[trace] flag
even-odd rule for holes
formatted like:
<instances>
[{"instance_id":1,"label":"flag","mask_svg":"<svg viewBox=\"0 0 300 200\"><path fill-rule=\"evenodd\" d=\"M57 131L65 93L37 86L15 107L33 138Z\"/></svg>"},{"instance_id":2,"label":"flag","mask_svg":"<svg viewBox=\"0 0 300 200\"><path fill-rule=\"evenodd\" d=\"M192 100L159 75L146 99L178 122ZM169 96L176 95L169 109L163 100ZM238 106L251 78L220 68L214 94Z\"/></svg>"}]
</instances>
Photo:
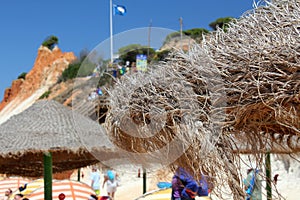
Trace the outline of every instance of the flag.
<instances>
[{"instance_id":1,"label":"flag","mask_svg":"<svg viewBox=\"0 0 300 200\"><path fill-rule=\"evenodd\" d=\"M114 15L120 15L124 16L126 13L126 7L121 5L113 5Z\"/></svg>"}]
</instances>

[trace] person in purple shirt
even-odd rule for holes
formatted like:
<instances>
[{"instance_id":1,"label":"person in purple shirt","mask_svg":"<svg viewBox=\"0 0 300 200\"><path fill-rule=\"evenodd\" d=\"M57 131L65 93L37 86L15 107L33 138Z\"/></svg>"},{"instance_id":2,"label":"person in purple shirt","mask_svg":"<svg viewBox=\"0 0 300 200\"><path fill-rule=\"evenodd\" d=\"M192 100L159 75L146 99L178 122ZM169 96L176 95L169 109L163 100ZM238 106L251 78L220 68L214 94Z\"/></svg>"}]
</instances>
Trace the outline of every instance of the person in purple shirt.
<instances>
[{"instance_id":1,"label":"person in purple shirt","mask_svg":"<svg viewBox=\"0 0 300 200\"><path fill-rule=\"evenodd\" d=\"M197 182L191 175L182 168L178 168L175 174L172 179L172 187L171 200L195 200L196 195L197 196L207 196L208 194L208 190L207 183L203 175L202 179L199 181L199 185Z\"/></svg>"},{"instance_id":2,"label":"person in purple shirt","mask_svg":"<svg viewBox=\"0 0 300 200\"><path fill-rule=\"evenodd\" d=\"M180 180L179 177L175 176L173 176L172 181L172 198L170 199L175 200L181 200L181 192L183 191L184 187L184 186Z\"/></svg>"}]
</instances>

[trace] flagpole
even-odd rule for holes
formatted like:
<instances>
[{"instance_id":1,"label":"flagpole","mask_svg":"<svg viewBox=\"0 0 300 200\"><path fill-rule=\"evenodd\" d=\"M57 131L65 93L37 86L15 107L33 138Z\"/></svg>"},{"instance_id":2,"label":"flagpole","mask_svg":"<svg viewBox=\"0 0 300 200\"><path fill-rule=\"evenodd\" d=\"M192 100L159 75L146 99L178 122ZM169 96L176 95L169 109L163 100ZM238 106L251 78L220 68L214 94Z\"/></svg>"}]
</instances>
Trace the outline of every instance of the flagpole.
<instances>
[{"instance_id":1,"label":"flagpole","mask_svg":"<svg viewBox=\"0 0 300 200\"><path fill-rule=\"evenodd\" d=\"M150 37L152 24L152 18L150 21L148 33L148 44L147 55L147 59L149 59L149 55L150 45L151 35Z\"/></svg>"},{"instance_id":2,"label":"flagpole","mask_svg":"<svg viewBox=\"0 0 300 200\"><path fill-rule=\"evenodd\" d=\"M112 0L110 0L110 49L111 63L113 63L113 23L112 25L113 21L112 23L113 17L113 13L111 12L113 12L112 8L113 10Z\"/></svg>"},{"instance_id":3,"label":"flagpole","mask_svg":"<svg viewBox=\"0 0 300 200\"><path fill-rule=\"evenodd\" d=\"M180 22L180 47L182 51L182 28L183 20L181 16L179 20Z\"/></svg>"}]
</instances>

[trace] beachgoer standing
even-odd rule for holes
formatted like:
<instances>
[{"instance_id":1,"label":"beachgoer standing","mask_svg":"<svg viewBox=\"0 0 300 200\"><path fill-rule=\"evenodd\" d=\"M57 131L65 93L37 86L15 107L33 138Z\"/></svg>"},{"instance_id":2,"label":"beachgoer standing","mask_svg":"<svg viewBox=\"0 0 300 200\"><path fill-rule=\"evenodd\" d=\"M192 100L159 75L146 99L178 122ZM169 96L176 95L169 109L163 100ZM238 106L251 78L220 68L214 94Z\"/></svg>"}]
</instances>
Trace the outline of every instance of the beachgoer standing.
<instances>
[{"instance_id":1,"label":"beachgoer standing","mask_svg":"<svg viewBox=\"0 0 300 200\"><path fill-rule=\"evenodd\" d=\"M250 200L248 199L255 200L261 200L262 198L262 185L261 181L259 177L259 170L255 170L252 168L247 170L247 177L244 181L246 191L247 195L246 200Z\"/></svg>"},{"instance_id":2,"label":"beachgoer standing","mask_svg":"<svg viewBox=\"0 0 300 200\"><path fill-rule=\"evenodd\" d=\"M100 174L95 166L94 168L93 166L92 170L91 179L91 186L93 190L94 190L96 195L99 195L100 193Z\"/></svg>"},{"instance_id":3,"label":"beachgoer standing","mask_svg":"<svg viewBox=\"0 0 300 200\"><path fill-rule=\"evenodd\" d=\"M106 183L106 187L108 196L110 196L113 200L114 198L115 193L117 190L118 184L117 177L118 175L114 172L110 170L109 170L105 176L104 175L104 179L102 187L103 188L105 183Z\"/></svg>"}]
</instances>

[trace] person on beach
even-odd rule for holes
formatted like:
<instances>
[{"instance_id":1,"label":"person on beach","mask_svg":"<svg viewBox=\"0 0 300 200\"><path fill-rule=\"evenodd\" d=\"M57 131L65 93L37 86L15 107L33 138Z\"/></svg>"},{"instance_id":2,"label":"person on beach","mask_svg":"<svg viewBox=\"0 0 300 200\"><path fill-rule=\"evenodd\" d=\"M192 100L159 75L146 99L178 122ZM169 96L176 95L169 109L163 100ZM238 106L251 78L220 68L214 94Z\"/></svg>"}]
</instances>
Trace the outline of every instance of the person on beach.
<instances>
[{"instance_id":1,"label":"person on beach","mask_svg":"<svg viewBox=\"0 0 300 200\"><path fill-rule=\"evenodd\" d=\"M274 185L277 185L278 178L279 174L275 174L275 176L273 178Z\"/></svg>"},{"instance_id":2,"label":"person on beach","mask_svg":"<svg viewBox=\"0 0 300 200\"><path fill-rule=\"evenodd\" d=\"M95 166L92 167L91 182L91 186L93 190L94 190L96 195L100 195L100 174Z\"/></svg>"},{"instance_id":3,"label":"person on beach","mask_svg":"<svg viewBox=\"0 0 300 200\"><path fill-rule=\"evenodd\" d=\"M114 172L110 170L109 170L105 176L104 175L104 179L102 187L103 188L106 182L106 187L108 196L110 196L112 200L113 199L114 199L115 192L117 191L118 184L117 177L118 175Z\"/></svg>"},{"instance_id":4,"label":"person on beach","mask_svg":"<svg viewBox=\"0 0 300 200\"><path fill-rule=\"evenodd\" d=\"M88 198L87 200L110 200L112 199L108 196L97 196L93 194L91 194Z\"/></svg>"},{"instance_id":5,"label":"person on beach","mask_svg":"<svg viewBox=\"0 0 300 200\"><path fill-rule=\"evenodd\" d=\"M14 200L22 200L23 196L22 194L17 194L14 196Z\"/></svg>"},{"instance_id":6,"label":"person on beach","mask_svg":"<svg viewBox=\"0 0 300 200\"><path fill-rule=\"evenodd\" d=\"M195 200L196 195L197 196L207 196L208 194L208 187L206 179L203 176L199 183L186 171L182 168L178 168L172 179L172 185L171 200Z\"/></svg>"},{"instance_id":7,"label":"person on beach","mask_svg":"<svg viewBox=\"0 0 300 200\"><path fill-rule=\"evenodd\" d=\"M245 180L244 181L246 192L246 200L262 200L262 185L261 181L259 177L259 170L256 170L252 168L251 168L247 170L247 176Z\"/></svg>"},{"instance_id":8,"label":"person on beach","mask_svg":"<svg viewBox=\"0 0 300 200\"><path fill-rule=\"evenodd\" d=\"M66 197L64 193L60 193L58 196L58 199L60 200L64 200Z\"/></svg>"},{"instance_id":9,"label":"person on beach","mask_svg":"<svg viewBox=\"0 0 300 200\"><path fill-rule=\"evenodd\" d=\"M2 199L0 200L8 200L12 194L12 190L10 188L5 191L5 196L0 198Z\"/></svg>"}]
</instances>

